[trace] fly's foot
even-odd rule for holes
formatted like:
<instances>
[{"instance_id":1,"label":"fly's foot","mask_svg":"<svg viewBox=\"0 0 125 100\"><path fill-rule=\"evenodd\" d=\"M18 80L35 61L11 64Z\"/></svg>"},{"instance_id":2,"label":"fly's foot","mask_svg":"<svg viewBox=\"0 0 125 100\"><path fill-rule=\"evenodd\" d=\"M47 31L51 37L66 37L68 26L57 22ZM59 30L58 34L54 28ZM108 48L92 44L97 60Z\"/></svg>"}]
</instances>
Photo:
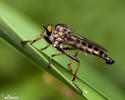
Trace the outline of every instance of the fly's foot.
<instances>
[{"instance_id":1,"label":"fly's foot","mask_svg":"<svg viewBox=\"0 0 125 100\"><path fill-rule=\"evenodd\" d=\"M47 66L48 70L50 68L50 64L48 64Z\"/></svg>"},{"instance_id":2,"label":"fly's foot","mask_svg":"<svg viewBox=\"0 0 125 100\"><path fill-rule=\"evenodd\" d=\"M78 90L81 95L84 93L82 91L74 81L71 82L74 84L74 85Z\"/></svg>"},{"instance_id":3,"label":"fly's foot","mask_svg":"<svg viewBox=\"0 0 125 100\"><path fill-rule=\"evenodd\" d=\"M31 46L32 45L34 41L30 40L22 40L21 43L23 44L27 44L25 43L30 42Z\"/></svg>"}]
</instances>

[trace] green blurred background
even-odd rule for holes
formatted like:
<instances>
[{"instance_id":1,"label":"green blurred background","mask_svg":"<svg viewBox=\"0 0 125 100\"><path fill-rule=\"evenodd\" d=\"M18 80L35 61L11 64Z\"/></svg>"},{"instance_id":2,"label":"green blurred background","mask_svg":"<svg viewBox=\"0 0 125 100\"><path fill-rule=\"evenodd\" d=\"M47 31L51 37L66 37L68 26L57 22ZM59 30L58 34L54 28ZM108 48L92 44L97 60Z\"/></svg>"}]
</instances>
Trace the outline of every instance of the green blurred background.
<instances>
[{"instance_id":1,"label":"green blurred background","mask_svg":"<svg viewBox=\"0 0 125 100\"><path fill-rule=\"evenodd\" d=\"M52 24L63 23L71 25L72 29L76 32L102 45L109 50L108 54L117 61L114 65L108 66L102 61L95 57L91 56L87 56L83 54L82 59L88 63L92 67L90 68L96 73L91 73L87 72L87 70L85 67L85 80L89 83L93 84L94 87L98 86L99 80L91 77L94 74L99 73L104 76L104 80L110 81L113 85L115 89L120 95L115 95L114 96L112 92L111 98L115 98L119 97L121 100L125 100L125 76L124 57L124 53L125 49L124 45L125 41L125 0L17 0L0 0L0 3L2 3L13 8L20 13L26 16L35 23L39 26L42 24ZM0 39L0 98L8 94L19 97L19 100L56 100L60 99L64 100L73 99L81 100L82 98L73 93L72 91L47 73L40 69L30 62L14 48L6 43L4 40ZM109 92L113 88L105 89L105 88L101 91ZM105 87L105 86L100 84L100 87Z\"/></svg>"}]
</instances>

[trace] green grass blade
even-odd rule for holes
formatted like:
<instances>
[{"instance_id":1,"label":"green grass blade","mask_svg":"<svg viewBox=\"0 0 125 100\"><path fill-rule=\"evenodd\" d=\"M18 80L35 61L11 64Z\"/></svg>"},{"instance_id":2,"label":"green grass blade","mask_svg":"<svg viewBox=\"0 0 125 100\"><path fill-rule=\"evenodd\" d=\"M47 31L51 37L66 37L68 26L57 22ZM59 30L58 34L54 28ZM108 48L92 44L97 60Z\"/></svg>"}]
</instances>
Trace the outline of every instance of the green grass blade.
<instances>
[{"instance_id":1,"label":"green grass blade","mask_svg":"<svg viewBox=\"0 0 125 100\"><path fill-rule=\"evenodd\" d=\"M5 18L1 17L0 18L0 36L10 44L16 48L18 50L24 55L28 57L30 60L35 62L40 68L44 68L45 70L53 75L63 82L65 84L71 88L78 93L78 92L75 86L73 85L71 80L73 75L67 70L66 70L64 66L62 66L56 62L54 61L52 62L50 70L46 67L48 63L48 59L49 59L47 55L43 53L42 53L38 50L29 44L26 44L24 47L21 43L22 40L29 39L34 39L35 37L36 36L32 33L31 33L27 35L26 32L28 30L29 32L33 30L35 32L39 32L39 30L33 25L29 25L32 24L29 22L28 24L28 20L23 21L23 20L19 18L19 20L17 17L18 22L24 22L22 23L24 24L20 23L20 26L23 26L25 23L25 28L26 30L22 30L23 33L20 32L20 30L18 30L18 28L12 26ZM90 100L107 100L107 98L106 97L102 95L86 83L85 84L84 80L81 80L77 77L75 81L80 88L83 92L82 96L83 96L85 100L87 99ZM54 49L51 48L51 51L47 51L49 56L49 52L53 51ZM37 43L35 47L41 47ZM43 42L42 44L46 43L44 42L46 41L42 41ZM15 19L16 21L16 16ZM31 28L29 27L31 26ZM30 26L27 26L28 25Z\"/></svg>"},{"instance_id":2,"label":"green grass blade","mask_svg":"<svg viewBox=\"0 0 125 100\"><path fill-rule=\"evenodd\" d=\"M24 40L23 36L21 36L18 32L14 31L14 29L9 25L7 21L3 20L3 18L0 18L0 36L9 43L25 55L30 59L36 63L41 67L45 69L47 71L52 74L60 80L71 88L75 91L77 92L77 90L72 83L71 78L72 80L72 74L63 67L54 61L53 62L50 69L49 69L46 67L48 63L48 58L49 60L48 56L47 56L43 53L41 53L35 48L29 44L26 44L25 46L21 44L21 41ZM105 100L107 99L98 92L87 84L81 80L77 78L75 79L77 80L75 80L78 85L83 92L83 97L85 97L89 100L93 100L94 97L97 100Z\"/></svg>"}]
</instances>

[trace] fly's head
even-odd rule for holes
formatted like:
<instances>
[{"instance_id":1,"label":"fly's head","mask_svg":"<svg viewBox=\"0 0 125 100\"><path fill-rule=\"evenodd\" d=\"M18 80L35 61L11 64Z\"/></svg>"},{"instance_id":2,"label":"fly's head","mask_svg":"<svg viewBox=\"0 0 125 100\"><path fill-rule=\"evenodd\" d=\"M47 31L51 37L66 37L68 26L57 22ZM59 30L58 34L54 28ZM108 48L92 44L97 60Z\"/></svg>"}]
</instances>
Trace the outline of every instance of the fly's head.
<instances>
[{"instance_id":1,"label":"fly's head","mask_svg":"<svg viewBox=\"0 0 125 100\"><path fill-rule=\"evenodd\" d=\"M46 37L50 37L51 33L52 35L53 30L53 26L51 25L45 25L47 26L42 25L44 29L44 30L43 34L44 32L43 36Z\"/></svg>"}]
</instances>

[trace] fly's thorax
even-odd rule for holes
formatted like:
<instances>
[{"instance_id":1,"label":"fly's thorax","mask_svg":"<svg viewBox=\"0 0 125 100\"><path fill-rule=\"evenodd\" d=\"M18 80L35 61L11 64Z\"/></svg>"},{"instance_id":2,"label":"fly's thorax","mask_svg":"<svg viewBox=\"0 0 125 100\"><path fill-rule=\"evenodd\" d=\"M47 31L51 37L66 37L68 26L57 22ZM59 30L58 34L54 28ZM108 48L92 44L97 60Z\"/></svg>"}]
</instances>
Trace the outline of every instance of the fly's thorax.
<instances>
[{"instance_id":1,"label":"fly's thorax","mask_svg":"<svg viewBox=\"0 0 125 100\"><path fill-rule=\"evenodd\" d=\"M61 33L57 33L53 32L49 38L51 40L54 47L61 45L61 43L65 42L64 41L64 36L60 34L63 34L60 32Z\"/></svg>"},{"instance_id":2,"label":"fly's thorax","mask_svg":"<svg viewBox=\"0 0 125 100\"><path fill-rule=\"evenodd\" d=\"M57 24L54 29L52 33L49 38L52 42L54 46L56 46L62 43L64 43L68 41L67 35L68 36L69 35L71 31L69 27L68 27L63 24Z\"/></svg>"},{"instance_id":3,"label":"fly's thorax","mask_svg":"<svg viewBox=\"0 0 125 100\"><path fill-rule=\"evenodd\" d=\"M55 27L55 32L59 33L60 32L64 34L67 34L71 32L71 31L70 27L64 24L57 24Z\"/></svg>"}]
</instances>

